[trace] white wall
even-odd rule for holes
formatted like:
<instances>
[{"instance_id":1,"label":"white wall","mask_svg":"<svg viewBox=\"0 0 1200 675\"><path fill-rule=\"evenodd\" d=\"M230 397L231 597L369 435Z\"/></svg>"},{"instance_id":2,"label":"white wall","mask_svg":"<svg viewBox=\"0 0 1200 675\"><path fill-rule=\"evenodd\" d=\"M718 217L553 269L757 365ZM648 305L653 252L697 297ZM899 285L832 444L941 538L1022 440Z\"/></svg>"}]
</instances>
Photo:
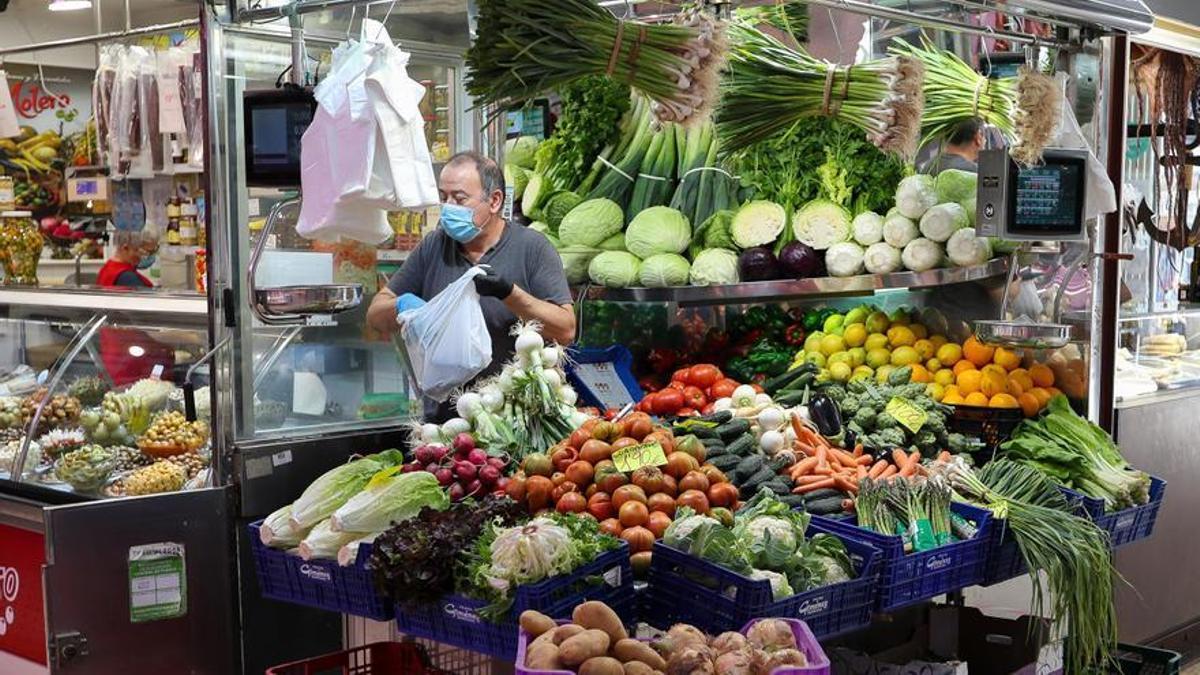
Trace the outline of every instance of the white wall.
<instances>
[{"instance_id":1,"label":"white wall","mask_svg":"<svg viewBox=\"0 0 1200 675\"><path fill-rule=\"evenodd\" d=\"M49 0L11 0L8 10L0 15L0 48L92 34L96 32L93 9L69 12L50 12L47 8ZM198 16L200 4L195 0L130 0L132 25L136 27L175 21ZM95 68L95 47L89 45L42 51L32 54L16 54L6 57L7 61L19 63L35 63L39 60L44 65L84 68ZM124 27L124 0L92 0L100 5L104 31L118 30Z\"/></svg>"}]
</instances>

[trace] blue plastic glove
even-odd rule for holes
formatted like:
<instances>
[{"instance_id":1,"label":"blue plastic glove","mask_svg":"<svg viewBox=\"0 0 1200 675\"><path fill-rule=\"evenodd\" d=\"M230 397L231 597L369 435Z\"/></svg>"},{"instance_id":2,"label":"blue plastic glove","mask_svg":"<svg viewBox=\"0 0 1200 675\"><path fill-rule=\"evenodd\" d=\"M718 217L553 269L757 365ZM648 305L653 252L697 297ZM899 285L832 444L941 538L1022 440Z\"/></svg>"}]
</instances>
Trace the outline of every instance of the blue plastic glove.
<instances>
[{"instance_id":1,"label":"blue plastic glove","mask_svg":"<svg viewBox=\"0 0 1200 675\"><path fill-rule=\"evenodd\" d=\"M427 304L424 300L410 293L406 293L397 298L396 303L397 314L410 310L417 309Z\"/></svg>"}]
</instances>

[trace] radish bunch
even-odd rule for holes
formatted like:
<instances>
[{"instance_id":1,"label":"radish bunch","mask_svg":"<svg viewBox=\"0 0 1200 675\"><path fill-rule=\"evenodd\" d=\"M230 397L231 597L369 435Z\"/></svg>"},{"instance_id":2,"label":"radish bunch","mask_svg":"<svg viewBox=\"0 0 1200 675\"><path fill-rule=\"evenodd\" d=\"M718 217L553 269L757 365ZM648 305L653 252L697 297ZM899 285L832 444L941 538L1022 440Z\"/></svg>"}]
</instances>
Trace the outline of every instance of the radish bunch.
<instances>
[{"instance_id":1,"label":"radish bunch","mask_svg":"<svg viewBox=\"0 0 1200 675\"><path fill-rule=\"evenodd\" d=\"M413 449L411 461L403 465L402 472L426 471L434 475L442 487L446 489L452 501L456 502L472 496L481 496L487 493L504 494L508 479L502 474L509 461L501 457L491 457L482 449L477 447L473 435L461 431L454 436L449 447L439 443L424 443Z\"/></svg>"}]
</instances>

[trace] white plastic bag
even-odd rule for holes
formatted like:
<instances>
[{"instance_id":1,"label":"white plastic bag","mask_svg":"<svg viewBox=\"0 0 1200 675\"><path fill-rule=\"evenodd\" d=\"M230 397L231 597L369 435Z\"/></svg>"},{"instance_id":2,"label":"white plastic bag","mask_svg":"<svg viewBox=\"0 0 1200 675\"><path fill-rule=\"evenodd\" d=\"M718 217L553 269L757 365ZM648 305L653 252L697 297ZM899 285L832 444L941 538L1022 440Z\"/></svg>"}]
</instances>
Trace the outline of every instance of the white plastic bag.
<instances>
[{"instance_id":1,"label":"white plastic bag","mask_svg":"<svg viewBox=\"0 0 1200 675\"><path fill-rule=\"evenodd\" d=\"M19 136L21 131L17 118L14 105L10 94L10 90L5 71L0 69L0 138L7 138Z\"/></svg>"},{"instance_id":2,"label":"white plastic bag","mask_svg":"<svg viewBox=\"0 0 1200 675\"><path fill-rule=\"evenodd\" d=\"M454 390L470 381L490 364L492 357L491 342L473 279L486 272L481 267L473 267L423 306L400 313L397 319L402 326L401 332L416 382L423 394L439 402L446 401Z\"/></svg>"}]
</instances>

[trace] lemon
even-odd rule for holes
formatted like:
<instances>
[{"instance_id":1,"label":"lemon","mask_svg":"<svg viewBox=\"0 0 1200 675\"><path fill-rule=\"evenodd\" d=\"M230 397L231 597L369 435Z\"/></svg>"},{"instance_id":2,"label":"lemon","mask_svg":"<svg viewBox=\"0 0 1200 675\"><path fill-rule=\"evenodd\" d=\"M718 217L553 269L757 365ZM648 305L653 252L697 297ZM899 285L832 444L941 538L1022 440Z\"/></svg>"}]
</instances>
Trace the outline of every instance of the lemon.
<instances>
[{"instance_id":1,"label":"lemon","mask_svg":"<svg viewBox=\"0 0 1200 675\"><path fill-rule=\"evenodd\" d=\"M864 345L868 336L865 326L861 323L855 323L846 326L842 334L848 346L853 347L860 347Z\"/></svg>"},{"instance_id":2,"label":"lemon","mask_svg":"<svg viewBox=\"0 0 1200 675\"><path fill-rule=\"evenodd\" d=\"M875 311L870 314L865 322L867 330L872 333L885 333L890 326L890 322L886 314L880 311Z\"/></svg>"},{"instance_id":3,"label":"lemon","mask_svg":"<svg viewBox=\"0 0 1200 675\"><path fill-rule=\"evenodd\" d=\"M935 346L935 348L940 349L944 345L948 344L949 340L946 336L938 334L930 335L929 339Z\"/></svg>"},{"instance_id":4,"label":"lemon","mask_svg":"<svg viewBox=\"0 0 1200 675\"><path fill-rule=\"evenodd\" d=\"M920 357L916 350L912 347L907 346L903 346L892 351L890 363L895 366L901 366L914 364L920 362Z\"/></svg>"},{"instance_id":5,"label":"lemon","mask_svg":"<svg viewBox=\"0 0 1200 675\"><path fill-rule=\"evenodd\" d=\"M857 323L864 323L871 313L871 306L863 304L848 311L845 316L845 325L849 325Z\"/></svg>"},{"instance_id":6,"label":"lemon","mask_svg":"<svg viewBox=\"0 0 1200 675\"><path fill-rule=\"evenodd\" d=\"M826 364L826 360L825 355L818 351L806 351L806 361L820 368L824 368Z\"/></svg>"},{"instance_id":7,"label":"lemon","mask_svg":"<svg viewBox=\"0 0 1200 675\"><path fill-rule=\"evenodd\" d=\"M845 339L838 335L827 335L821 338L820 345L820 351L828 356L838 352L845 351L846 347Z\"/></svg>"},{"instance_id":8,"label":"lemon","mask_svg":"<svg viewBox=\"0 0 1200 675\"><path fill-rule=\"evenodd\" d=\"M877 368L891 363L891 351L881 348L872 349L867 352L865 361L866 365L873 368Z\"/></svg>"},{"instance_id":9,"label":"lemon","mask_svg":"<svg viewBox=\"0 0 1200 675\"><path fill-rule=\"evenodd\" d=\"M847 351L842 351L829 354L826 358L825 365L831 368L834 364L839 363L852 364L852 355Z\"/></svg>"},{"instance_id":10,"label":"lemon","mask_svg":"<svg viewBox=\"0 0 1200 675\"><path fill-rule=\"evenodd\" d=\"M926 388L926 393L936 401L941 401L945 395L945 389L943 385L935 383L929 383Z\"/></svg>"},{"instance_id":11,"label":"lemon","mask_svg":"<svg viewBox=\"0 0 1200 675\"><path fill-rule=\"evenodd\" d=\"M914 335L919 339L924 339L928 337L928 332L927 328L923 325L918 323L913 323L910 327Z\"/></svg>"},{"instance_id":12,"label":"lemon","mask_svg":"<svg viewBox=\"0 0 1200 675\"><path fill-rule=\"evenodd\" d=\"M952 370L947 368L943 368L934 373L934 382L944 385L952 385L955 380L955 376Z\"/></svg>"},{"instance_id":13,"label":"lemon","mask_svg":"<svg viewBox=\"0 0 1200 675\"><path fill-rule=\"evenodd\" d=\"M960 345L952 343L947 343L938 347L935 354L937 359L941 362L943 366L952 366L962 359L962 349Z\"/></svg>"},{"instance_id":14,"label":"lemon","mask_svg":"<svg viewBox=\"0 0 1200 675\"><path fill-rule=\"evenodd\" d=\"M898 308L892 312L892 313L888 318L893 325L909 326L912 322L911 316L908 311L902 308Z\"/></svg>"},{"instance_id":15,"label":"lemon","mask_svg":"<svg viewBox=\"0 0 1200 675\"><path fill-rule=\"evenodd\" d=\"M880 383L885 383L891 372L895 370L896 367L890 364L886 364L877 368L875 372L875 378Z\"/></svg>"},{"instance_id":16,"label":"lemon","mask_svg":"<svg viewBox=\"0 0 1200 675\"><path fill-rule=\"evenodd\" d=\"M931 373L936 373L943 369L943 367L939 360L935 358L931 358L926 361L925 366Z\"/></svg>"},{"instance_id":17,"label":"lemon","mask_svg":"<svg viewBox=\"0 0 1200 675\"><path fill-rule=\"evenodd\" d=\"M827 333L832 333L845 325L845 316L841 314L833 314L826 318L821 329Z\"/></svg>"},{"instance_id":18,"label":"lemon","mask_svg":"<svg viewBox=\"0 0 1200 675\"><path fill-rule=\"evenodd\" d=\"M864 346L868 351L881 348L886 348L888 345L888 340L886 335L881 333L871 333L866 339Z\"/></svg>"},{"instance_id":19,"label":"lemon","mask_svg":"<svg viewBox=\"0 0 1200 675\"><path fill-rule=\"evenodd\" d=\"M893 348L905 346L911 346L915 343L916 339L915 335L909 327L901 325L893 325L887 332L889 343Z\"/></svg>"},{"instance_id":20,"label":"lemon","mask_svg":"<svg viewBox=\"0 0 1200 675\"><path fill-rule=\"evenodd\" d=\"M926 361L934 357L936 349L931 340L920 338L913 343L913 346L920 355L922 361Z\"/></svg>"},{"instance_id":21,"label":"lemon","mask_svg":"<svg viewBox=\"0 0 1200 675\"><path fill-rule=\"evenodd\" d=\"M824 336L823 332L817 331L809 334L804 341L803 348L805 352L819 352L821 341Z\"/></svg>"},{"instance_id":22,"label":"lemon","mask_svg":"<svg viewBox=\"0 0 1200 675\"><path fill-rule=\"evenodd\" d=\"M843 362L833 363L829 368L830 376L833 380L840 382L845 382L849 380L852 373L851 367L847 364Z\"/></svg>"},{"instance_id":23,"label":"lemon","mask_svg":"<svg viewBox=\"0 0 1200 675\"><path fill-rule=\"evenodd\" d=\"M855 367L852 374L852 379L857 379L861 377L872 377L876 371L872 368L865 365L860 365Z\"/></svg>"},{"instance_id":24,"label":"lemon","mask_svg":"<svg viewBox=\"0 0 1200 675\"><path fill-rule=\"evenodd\" d=\"M861 347L855 347L848 350L847 352L851 357L851 362L854 367L856 367L864 365L866 360L866 350Z\"/></svg>"}]
</instances>

